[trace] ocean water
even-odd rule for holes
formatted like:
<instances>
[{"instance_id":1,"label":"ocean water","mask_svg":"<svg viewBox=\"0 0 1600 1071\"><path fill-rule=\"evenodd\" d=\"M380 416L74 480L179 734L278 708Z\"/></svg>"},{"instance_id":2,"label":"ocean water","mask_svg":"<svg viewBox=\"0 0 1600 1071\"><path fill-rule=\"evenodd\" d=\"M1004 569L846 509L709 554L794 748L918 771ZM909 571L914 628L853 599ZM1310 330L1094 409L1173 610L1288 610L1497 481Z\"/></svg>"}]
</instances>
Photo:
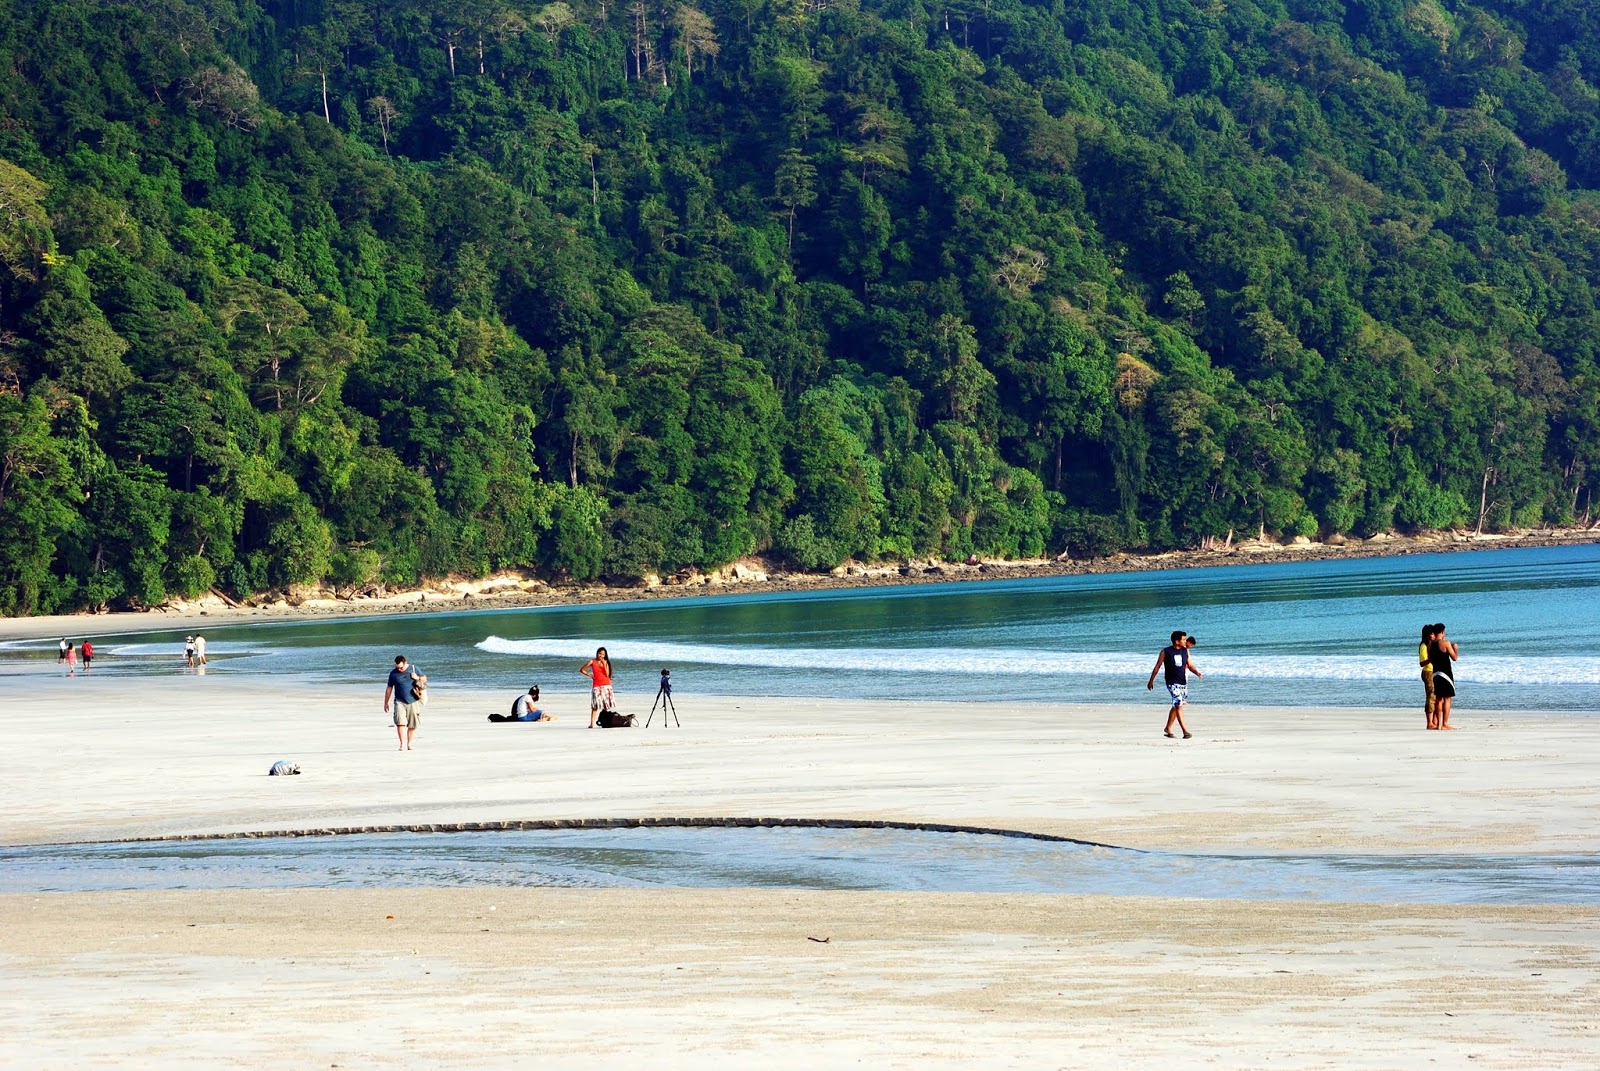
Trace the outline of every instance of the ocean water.
<instances>
[{"instance_id":1,"label":"ocean water","mask_svg":"<svg viewBox=\"0 0 1600 1071\"><path fill-rule=\"evenodd\" d=\"M1444 621L1460 649L1457 710L1600 711L1600 545L1379 558L786 594L752 592L638 603L222 626L207 630L216 674L276 673L338 682L379 682L402 650L443 689L454 684L519 690L534 682L553 693L586 687L577 667L603 643L613 656L620 706L647 709L662 667L671 668L679 709L690 709L697 694L948 700L1161 703L1143 688L1148 672L1173 628L1199 636L1194 662L1207 676L1190 689L1195 703L1337 707L1415 706L1421 697L1414 654L1423 622ZM174 673L183 634L162 632L102 642L95 673ZM25 676L53 669L53 643L19 643L0 648L0 676Z\"/></svg>"},{"instance_id":2,"label":"ocean water","mask_svg":"<svg viewBox=\"0 0 1600 1071\"><path fill-rule=\"evenodd\" d=\"M1204 855L1139 851L988 835L891 829L735 828L650 828L430 834L395 833L375 835L0 848L0 892L345 887L616 887L778 888L1102 895L1404 903L1600 904L1600 856L1589 854L1521 856Z\"/></svg>"}]
</instances>

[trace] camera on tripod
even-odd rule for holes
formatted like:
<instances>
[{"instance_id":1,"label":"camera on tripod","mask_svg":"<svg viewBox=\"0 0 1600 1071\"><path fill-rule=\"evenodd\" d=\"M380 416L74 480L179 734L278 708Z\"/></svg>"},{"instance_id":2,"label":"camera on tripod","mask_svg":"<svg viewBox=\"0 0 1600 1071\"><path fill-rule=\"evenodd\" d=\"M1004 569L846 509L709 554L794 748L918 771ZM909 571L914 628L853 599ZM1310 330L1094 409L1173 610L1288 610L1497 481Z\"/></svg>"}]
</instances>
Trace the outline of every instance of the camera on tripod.
<instances>
[{"instance_id":1,"label":"camera on tripod","mask_svg":"<svg viewBox=\"0 0 1600 1071\"><path fill-rule=\"evenodd\" d=\"M671 670L663 667L660 671L660 681L657 695L652 705L649 717L647 717L646 728L648 728L659 704L663 715L663 726L667 727L669 715L673 724L681 725L678 720L672 696Z\"/></svg>"}]
</instances>

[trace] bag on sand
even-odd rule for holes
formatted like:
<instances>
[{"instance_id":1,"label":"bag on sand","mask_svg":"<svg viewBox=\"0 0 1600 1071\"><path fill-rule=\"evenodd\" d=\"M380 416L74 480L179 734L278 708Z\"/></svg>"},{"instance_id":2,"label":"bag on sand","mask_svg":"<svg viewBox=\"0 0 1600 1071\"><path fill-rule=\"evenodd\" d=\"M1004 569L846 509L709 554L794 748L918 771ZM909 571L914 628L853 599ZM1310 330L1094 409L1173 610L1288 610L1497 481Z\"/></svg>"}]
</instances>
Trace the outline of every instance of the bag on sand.
<instances>
[{"instance_id":1,"label":"bag on sand","mask_svg":"<svg viewBox=\"0 0 1600 1071\"><path fill-rule=\"evenodd\" d=\"M269 776L282 776L297 775L301 774L301 770L298 764L291 763L285 760L281 760L274 763L269 770Z\"/></svg>"},{"instance_id":2,"label":"bag on sand","mask_svg":"<svg viewBox=\"0 0 1600 1071\"><path fill-rule=\"evenodd\" d=\"M599 713L597 721L598 725L603 728L622 727L634 727L636 719L636 715L624 715L613 710L604 710Z\"/></svg>"}]
</instances>

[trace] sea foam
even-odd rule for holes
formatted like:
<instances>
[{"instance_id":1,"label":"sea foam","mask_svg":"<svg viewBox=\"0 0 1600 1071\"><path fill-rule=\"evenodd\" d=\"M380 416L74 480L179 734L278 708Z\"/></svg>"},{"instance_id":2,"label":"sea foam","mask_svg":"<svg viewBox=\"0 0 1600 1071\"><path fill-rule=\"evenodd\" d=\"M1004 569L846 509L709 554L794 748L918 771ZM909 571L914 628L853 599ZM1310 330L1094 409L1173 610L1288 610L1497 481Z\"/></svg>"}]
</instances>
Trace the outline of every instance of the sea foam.
<instances>
[{"instance_id":1,"label":"sea foam","mask_svg":"<svg viewBox=\"0 0 1600 1071\"><path fill-rule=\"evenodd\" d=\"M614 660L671 666L689 664L782 669L1013 676L1122 676L1149 673L1155 654L985 648L775 647L694 644L639 640L605 641ZM1416 680L1415 660L1406 656L1342 655L1230 655L1196 654L1196 665L1209 676L1244 679ZM1600 657L1561 658L1490 656L1458 664L1456 678L1463 683L1504 684L1592 684L1600 682ZM534 657L586 659L603 643L590 639L510 639L491 635L474 646L488 653Z\"/></svg>"}]
</instances>

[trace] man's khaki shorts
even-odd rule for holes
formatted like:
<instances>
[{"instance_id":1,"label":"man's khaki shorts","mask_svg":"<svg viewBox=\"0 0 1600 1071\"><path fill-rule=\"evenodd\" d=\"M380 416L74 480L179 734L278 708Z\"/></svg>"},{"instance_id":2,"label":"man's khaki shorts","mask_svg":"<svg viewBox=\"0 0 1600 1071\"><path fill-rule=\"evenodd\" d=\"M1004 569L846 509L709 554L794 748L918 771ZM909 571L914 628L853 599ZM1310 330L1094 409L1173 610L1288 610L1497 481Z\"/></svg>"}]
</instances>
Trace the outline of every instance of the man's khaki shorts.
<instances>
[{"instance_id":1,"label":"man's khaki shorts","mask_svg":"<svg viewBox=\"0 0 1600 1071\"><path fill-rule=\"evenodd\" d=\"M395 701L392 705L394 725L414 729L418 727L420 722L420 704Z\"/></svg>"}]
</instances>

